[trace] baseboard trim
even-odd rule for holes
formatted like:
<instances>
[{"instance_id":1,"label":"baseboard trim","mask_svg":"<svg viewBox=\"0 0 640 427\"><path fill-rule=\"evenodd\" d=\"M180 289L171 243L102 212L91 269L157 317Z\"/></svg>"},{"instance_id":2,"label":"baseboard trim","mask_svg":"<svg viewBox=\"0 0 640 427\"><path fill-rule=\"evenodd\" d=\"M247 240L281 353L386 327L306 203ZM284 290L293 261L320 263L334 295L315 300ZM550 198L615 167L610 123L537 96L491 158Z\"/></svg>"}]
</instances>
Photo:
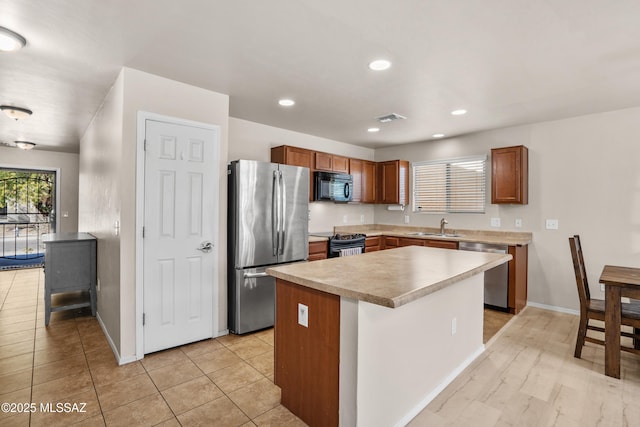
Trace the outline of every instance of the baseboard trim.
<instances>
[{"instance_id":1,"label":"baseboard trim","mask_svg":"<svg viewBox=\"0 0 640 427\"><path fill-rule=\"evenodd\" d=\"M136 361L135 357L122 358L119 353L115 344L108 332L106 327L100 316L100 312L96 312L96 317L101 328L110 346L118 364L118 365L122 365Z\"/></svg>"},{"instance_id":2,"label":"baseboard trim","mask_svg":"<svg viewBox=\"0 0 640 427\"><path fill-rule=\"evenodd\" d=\"M562 307L543 304L542 304L529 301L528 300L527 305L532 307L558 312L579 316L580 312L577 310L570 309Z\"/></svg>"},{"instance_id":3,"label":"baseboard trim","mask_svg":"<svg viewBox=\"0 0 640 427\"><path fill-rule=\"evenodd\" d=\"M422 411L426 408L431 401L436 397L477 358L485 351L485 346L482 345L466 359L452 372L433 390L400 420L394 425L397 427L405 426Z\"/></svg>"}]
</instances>

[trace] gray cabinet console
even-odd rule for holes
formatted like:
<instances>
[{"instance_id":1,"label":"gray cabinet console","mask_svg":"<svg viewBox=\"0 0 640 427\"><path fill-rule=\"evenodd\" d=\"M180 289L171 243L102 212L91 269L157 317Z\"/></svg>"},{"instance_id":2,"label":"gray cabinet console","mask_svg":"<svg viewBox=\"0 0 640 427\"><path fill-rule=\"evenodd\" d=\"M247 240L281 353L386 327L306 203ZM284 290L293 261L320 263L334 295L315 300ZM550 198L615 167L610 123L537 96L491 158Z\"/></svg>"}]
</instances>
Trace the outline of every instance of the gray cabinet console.
<instances>
[{"instance_id":1,"label":"gray cabinet console","mask_svg":"<svg viewBox=\"0 0 640 427\"><path fill-rule=\"evenodd\" d=\"M45 325L49 325L50 315L52 311L68 310L91 306L92 315L96 316L96 238L89 233L52 233L43 235L43 242L45 246ZM53 307L51 305L51 294L76 291L88 291L90 297L89 301Z\"/></svg>"}]
</instances>

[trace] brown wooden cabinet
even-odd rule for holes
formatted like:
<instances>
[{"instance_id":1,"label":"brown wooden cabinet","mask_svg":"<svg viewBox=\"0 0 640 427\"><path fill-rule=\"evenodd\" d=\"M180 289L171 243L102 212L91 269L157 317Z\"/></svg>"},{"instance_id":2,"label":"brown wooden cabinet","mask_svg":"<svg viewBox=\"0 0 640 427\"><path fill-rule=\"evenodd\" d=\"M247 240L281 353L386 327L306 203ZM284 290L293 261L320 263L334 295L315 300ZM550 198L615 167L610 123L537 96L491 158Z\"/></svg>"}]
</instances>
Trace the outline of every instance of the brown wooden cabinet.
<instances>
[{"instance_id":1,"label":"brown wooden cabinet","mask_svg":"<svg viewBox=\"0 0 640 427\"><path fill-rule=\"evenodd\" d=\"M313 151L301 148L288 146L271 147L271 162L295 166L306 167L310 169L309 174L309 200L313 202L314 196L314 182L313 173L314 153Z\"/></svg>"},{"instance_id":2,"label":"brown wooden cabinet","mask_svg":"<svg viewBox=\"0 0 640 427\"><path fill-rule=\"evenodd\" d=\"M315 152L315 169L317 170L338 172L339 173L349 173L349 158L330 154L321 152Z\"/></svg>"},{"instance_id":3,"label":"brown wooden cabinet","mask_svg":"<svg viewBox=\"0 0 640 427\"><path fill-rule=\"evenodd\" d=\"M425 239L424 241L424 245L428 247L431 247L458 250L458 242L456 241L443 240L431 239Z\"/></svg>"},{"instance_id":4,"label":"brown wooden cabinet","mask_svg":"<svg viewBox=\"0 0 640 427\"><path fill-rule=\"evenodd\" d=\"M514 314L518 314L527 304L528 276L528 246L509 246L509 253L513 258L508 263L508 274L509 278L508 291L508 303L509 311Z\"/></svg>"},{"instance_id":5,"label":"brown wooden cabinet","mask_svg":"<svg viewBox=\"0 0 640 427\"><path fill-rule=\"evenodd\" d=\"M382 243L382 248L380 249L390 249L395 248L399 246L399 237L383 236Z\"/></svg>"},{"instance_id":6,"label":"brown wooden cabinet","mask_svg":"<svg viewBox=\"0 0 640 427\"><path fill-rule=\"evenodd\" d=\"M491 149L492 165L492 181L491 204L528 204L528 149L523 145L517 146Z\"/></svg>"},{"instance_id":7,"label":"brown wooden cabinet","mask_svg":"<svg viewBox=\"0 0 640 427\"><path fill-rule=\"evenodd\" d=\"M308 261L313 261L318 260L327 259L328 255L328 241L315 241L313 242L309 242L309 252Z\"/></svg>"},{"instance_id":8,"label":"brown wooden cabinet","mask_svg":"<svg viewBox=\"0 0 640 427\"><path fill-rule=\"evenodd\" d=\"M424 239L401 237L403 238L399 238L398 242L398 246L400 247L411 246L424 246L425 239L424 241Z\"/></svg>"},{"instance_id":9,"label":"brown wooden cabinet","mask_svg":"<svg viewBox=\"0 0 640 427\"><path fill-rule=\"evenodd\" d=\"M378 163L378 193L377 202L384 204L396 204L407 205L409 194L409 162L401 160L392 160Z\"/></svg>"},{"instance_id":10,"label":"brown wooden cabinet","mask_svg":"<svg viewBox=\"0 0 640 427\"><path fill-rule=\"evenodd\" d=\"M349 174L351 174L353 178L353 202L370 203L376 203L376 163L374 162L357 159L349 159Z\"/></svg>"},{"instance_id":11,"label":"brown wooden cabinet","mask_svg":"<svg viewBox=\"0 0 640 427\"><path fill-rule=\"evenodd\" d=\"M373 236L371 237L367 237L365 241L365 252L370 252L377 251L381 249L381 237L379 236Z\"/></svg>"}]
</instances>

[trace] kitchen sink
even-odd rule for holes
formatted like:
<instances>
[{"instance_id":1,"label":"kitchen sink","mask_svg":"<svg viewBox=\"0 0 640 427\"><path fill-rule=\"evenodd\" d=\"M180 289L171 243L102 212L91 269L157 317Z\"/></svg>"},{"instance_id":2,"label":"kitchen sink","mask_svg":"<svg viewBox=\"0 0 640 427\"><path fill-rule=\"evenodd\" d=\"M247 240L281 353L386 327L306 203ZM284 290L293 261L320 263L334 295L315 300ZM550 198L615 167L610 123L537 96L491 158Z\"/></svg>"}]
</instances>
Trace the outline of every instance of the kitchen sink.
<instances>
[{"instance_id":1,"label":"kitchen sink","mask_svg":"<svg viewBox=\"0 0 640 427\"><path fill-rule=\"evenodd\" d=\"M424 236L445 237L463 237L463 235L462 234L452 233L443 233L423 232L408 232L407 235L418 236Z\"/></svg>"}]
</instances>

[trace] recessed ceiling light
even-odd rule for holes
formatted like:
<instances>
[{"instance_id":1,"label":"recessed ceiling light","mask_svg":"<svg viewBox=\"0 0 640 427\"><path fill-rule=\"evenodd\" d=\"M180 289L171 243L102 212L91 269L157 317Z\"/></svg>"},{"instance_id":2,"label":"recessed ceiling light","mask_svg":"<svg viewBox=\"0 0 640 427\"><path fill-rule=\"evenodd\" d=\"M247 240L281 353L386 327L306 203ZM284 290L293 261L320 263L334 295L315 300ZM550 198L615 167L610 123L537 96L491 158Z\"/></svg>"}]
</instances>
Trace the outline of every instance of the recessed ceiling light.
<instances>
[{"instance_id":1,"label":"recessed ceiling light","mask_svg":"<svg viewBox=\"0 0 640 427\"><path fill-rule=\"evenodd\" d=\"M10 118L16 120L23 119L27 118L32 115L32 111L25 108L10 106L4 105L0 105L0 109Z\"/></svg>"},{"instance_id":2,"label":"recessed ceiling light","mask_svg":"<svg viewBox=\"0 0 640 427\"><path fill-rule=\"evenodd\" d=\"M379 132L380 130L380 128L376 127L370 127L372 128L368 128L367 131L371 133Z\"/></svg>"},{"instance_id":3,"label":"recessed ceiling light","mask_svg":"<svg viewBox=\"0 0 640 427\"><path fill-rule=\"evenodd\" d=\"M452 110L451 113L453 115L463 115L467 113L467 110L463 109Z\"/></svg>"},{"instance_id":4,"label":"recessed ceiling light","mask_svg":"<svg viewBox=\"0 0 640 427\"><path fill-rule=\"evenodd\" d=\"M36 145L35 143L27 141L14 141L17 147L24 150L29 150L33 149Z\"/></svg>"},{"instance_id":5,"label":"recessed ceiling light","mask_svg":"<svg viewBox=\"0 0 640 427\"><path fill-rule=\"evenodd\" d=\"M281 99L278 101L279 105L287 107L295 105L295 101L290 99Z\"/></svg>"},{"instance_id":6,"label":"recessed ceiling light","mask_svg":"<svg viewBox=\"0 0 640 427\"><path fill-rule=\"evenodd\" d=\"M0 50L9 52L12 51L16 51L24 47L26 43L26 39L19 34L12 31L4 27L0 27Z\"/></svg>"},{"instance_id":7,"label":"recessed ceiling light","mask_svg":"<svg viewBox=\"0 0 640 427\"><path fill-rule=\"evenodd\" d=\"M381 59L377 60L375 60L369 63L369 68L372 70L377 71L381 71L386 70L391 67L391 62L387 60Z\"/></svg>"},{"instance_id":8,"label":"recessed ceiling light","mask_svg":"<svg viewBox=\"0 0 640 427\"><path fill-rule=\"evenodd\" d=\"M432 135L433 138L442 138L446 135L442 133L437 133Z\"/></svg>"}]
</instances>

